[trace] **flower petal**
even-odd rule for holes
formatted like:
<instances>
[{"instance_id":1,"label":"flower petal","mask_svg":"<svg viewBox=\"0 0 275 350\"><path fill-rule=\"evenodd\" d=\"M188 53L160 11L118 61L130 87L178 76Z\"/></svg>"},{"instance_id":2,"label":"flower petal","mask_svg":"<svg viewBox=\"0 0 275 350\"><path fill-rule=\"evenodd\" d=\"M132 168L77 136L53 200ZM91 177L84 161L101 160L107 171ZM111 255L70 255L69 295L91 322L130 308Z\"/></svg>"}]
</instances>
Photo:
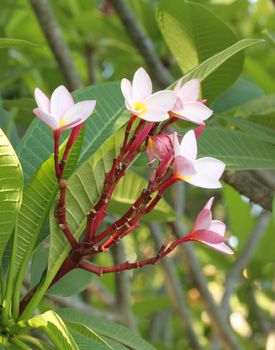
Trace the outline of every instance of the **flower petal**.
<instances>
[{"instance_id":1,"label":"flower petal","mask_svg":"<svg viewBox=\"0 0 275 350\"><path fill-rule=\"evenodd\" d=\"M54 91L51 97L50 104L50 110L51 114L57 117L61 120L61 119L65 114L74 104L73 98L65 86L62 85L57 88Z\"/></svg>"},{"instance_id":2,"label":"flower petal","mask_svg":"<svg viewBox=\"0 0 275 350\"><path fill-rule=\"evenodd\" d=\"M162 110L165 112L171 111L176 101L176 95L173 91L169 90L164 90L155 93L150 96L144 100L144 103L148 109L157 109Z\"/></svg>"},{"instance_id":3,"label":"flower petal","mask_svg":"<svg viewBox=\"0 0 275 350\"><path fill-rule=\"evenodd\" d=\"M221 188L222 186L222 185L218 180L211 177L209 177L203 174L196 174L196 175L189 179L186 179L185 181L195 186L203 188L214 189Z\"/></svg>"},{"instance_id":4,"label":"flower petal","mask_svg":"<svg viewBox=\"0 0 275 350\"><path fill-rule=\"evenodd\" d=\"M225 240L224 236L220 235L217 233L216 232L205 229L195 230L191 235L193 236L192 239L193 240L199 241L204 243L207 244L216 244L223 243Z\"/></svg>"},{"instance_id":5,"label":"flower petal","mask_svg":"<svg viewBox=\"0 0 275 350\"><path fill-rule=\"evenodd\" d=\"M203 209L207 209L211 210L213 204L214 198L215 197L211 197L207 202L204 207Z\"/></svg>"},{"instance_id":6,"label":"flower petal","mask_svg":"<svg viewBox=\"0 0 275 350\"><path fill-rule=\"evenodd\" d=\"M132 83L132 97L135 102L141 102L146 98L152 94L152 83L150 78L147 72L141 67L135 72Z\"/></svg>"},{"instance_id":7,"label":"flower petal","mask_svg":"<svg viewBox=\"0 0 275 350\"><path fill-rule=\"evenodd\" d=\"M212 214L211 210L207 209L202 209L199 213L197 217L193 226L192 231L204 229L208 229L210 230L212 219ZM214 231L214 232L216 231L212 230L210 231Z\"/></svg>"},{"instance_id":8,"label":"flower petal","mask_svg":"<svg viewBox=\"0 0 275 350\"><path fill-rule=\"evenodd\" d=\"M73 123L78 120L82 123L91 115L94 110L96 104L96 100L85 100L87 101L82 101L77 103L74 105L67 111L62 119L62 122L64 125Z\"/></svg>"},{"instance_id":9,"label":"flower petal","mask_svg":"<svg viewBox=\"0 0 275 350\"><path fill-rule=\"evenodd\" d=\"M197 159L194 164L196 169L197 173L203 175L204 173L207 177L212 178L217 180L221 177L223 173L225 168L225 164L221 161L217 159L209 157L205 157L203 158Z\"/></svg>"},{"instance_id":10,"label":"flower petal","mask_svg":"<svg viewBox=\"0 0 275 350\"><path fill-rule=\"evenodd\" d=\"M193 79L182 85L177 94L183 102L184 101L198 101L200 93L200 83L199 79Z\"/></svg>"},{"instance_id":11,"label":"flower petal","mask_svg":"<svg viewBox=\"0 0 275 350\"><path fill-rule=\"evenodd\" d=\"M132 96L132 88L131 84L129 80L124 78L121 82L121 90L123 95L125 99L126 108L128 109L132 109L134 108L134 104Z\"/></svg>"},{"instance_id":12,"label":"flower petal","mask_svg":"<svg viewBox=\"0 0 275 350\"><path fill-rule=\"evenodd\" d=\"M175 157L174 165L175 171L175 175L181 179L185 181L187 181L187 179L193 177L196 173L194 166L192 161L179 155Z\"/></svg>"},{"instance_id":13,"label":"flower petal","mask_svg":"<svg viewBox=\"0 0 275 350\"><path fill-rule=\"evenodd\" d=\"M166 112L160 109L148 109L146 113L142 114L136 113L134 113L142 119L152 122L160 122L169 119L169 114Z\"/></svg>"},{"instance_id":14,"label":"flower petal","mask_svg":"<svg viewBox=\"0 0 275 350\"><path fill-rule=\"evenodd\" d=\"M39 108L35 108L34 110L33 108L33 113L41 120L52 129L55 130L59 129L59 119L54 116L51 115L43 110Z\"/></svg>"},{"instance_id":15,"label":"flower petal","mask_svg":"<svg viewBox=\"0 0 275 350\"><path fill-rule=\"evenodd\" d=\"M213 111L202 103L200 102L182 102L182 108L177 110L173 108L173 112L176 113L178 118L191 121L198 124L202 124L204 120L208 119L213 113Z\"/></svg>"},{"instance_id":16,"label":"flower petal","mask_svg":"<svg viewBox=\"0 0 275 350\"><path fill-rule=\"evenodd\" d=\"M234 254L234 253L230 247L224 243L214 244L207 243L203 242L200 242L208 246L213 249L222 253L229 254Z\"/></svg>"},{"instance_id":17,"label":"flower petal","mask_svg":"<svg viewBox=\"0 0 275 350\"><path fill-rule=\"evenodd\" d=\"M223 236L224 236L226 230L226 226L222 221L216 220L212 220L212 221L209 228L210 230L215 232Z\"/></svg>"},{"instance_id":18,"label":"flower petal","mask_svg":"<svg viewBox=\"0 0 275 350\"><path fill-rule=\"evenodd\" d=\"M34 91L34 96L37 104L40 109L48 113L50 113L50 102L48 97L38 88L37 87Z\"/></svg>"},{"instance_id":19,"label":"flower petal","mask_svg":"<svg viewBox=\"0 0 275 350\"><path fill-rule=\"evenodd\" d=\"M184 157L192 161L195 161L197 156L197 143L195 134L193 130L189 130L183 137L180 145L181 155Z\"/></svg>"}]
</instances>

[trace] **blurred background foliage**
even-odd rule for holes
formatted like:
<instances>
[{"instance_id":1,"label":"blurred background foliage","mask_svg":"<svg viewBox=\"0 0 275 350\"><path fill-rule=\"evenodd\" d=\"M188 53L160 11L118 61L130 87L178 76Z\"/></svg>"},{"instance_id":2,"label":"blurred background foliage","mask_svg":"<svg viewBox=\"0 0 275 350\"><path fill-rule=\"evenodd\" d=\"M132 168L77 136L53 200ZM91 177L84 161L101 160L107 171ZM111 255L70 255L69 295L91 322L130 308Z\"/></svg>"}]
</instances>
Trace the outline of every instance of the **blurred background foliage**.
<instances>
[{"instance_id":1,"label":"blurred background foliage","mask_svg":"<svg viewBox=\"0 0 275 350\"><path fill-rule=\"evenodd\" d=\"M193 349L186 331L186 324L179 310L184 302L190 315L191 322L202 348L220 349L219 338L213 330L212 321L205 309L202 295L182 254L179 250L171 259L182 293L180 300L176 300L166 264L131 272L131 294L125 311L116 300L120 288L115 275L106 275L100 279L80 272L64 279L49 292L50 297L41 305L41 311L48 308L49 304L78 306L86 303L104 316L117 315L115 319L126 324L162 350ZM228 225L229 242L236 252L236 256L224 256L197 244L195 249L201 263L203 275L207 278L209 290L218 306L221 301L226 280L236 266L236 261L245 254L248 241L255 230L263 231L257 243L250 251L252 255L234 278L234 286L230 300L230 316L227 320L244 349L264 349L271 350L275 348L275 251L274 226L270 217L264 227L257 225L263 215L261 207L250 203L230 186L226 185L216 193L215 218L224 220ZM16 147L34 117L30 110L34 107L33 90L38 86L49 95L57 85L66 84L57 63L28 1L24 0L0 0L0 37L27 40L35 45L29 45L19 41L10 49L1 44L0 53L0 126ZM131 77L138 66L146 66L143 58L128 36L113 8L106 1L86 0L59 0L49 2L60 26L84 86ZM275 4L268 0L202 0L193 2L203 5L228 24L238 38L265 38L264 44L254 46L246 50L244 65L241 77L220 96L212 101L212 108L217 112L229 110L254 98L275 93ZM151 39L163 63L175 78L181 77L181 71L162 36L156 20L155 12L159 0L128 0L129 4L142 28ZM198 211L212 192L188 187L171 194L167 200L171 203L182 201L185 208L183 222L189 228ZM153 228L144 223L137 232L125 240L125 253L128 259L133 260L142 255L153 256L154 246L150 232ZM30 277L32 286L38 279L48 256L42 245L34 255ZM275 95L272 103L272 94L266 102L271 105L270 112L263 113L260 121L254 115L250 119L275 130ZM111 257L103 255L100 262L105 265L111 262ZM113 203L114 215L120 213L119 206ZM170 226L162 224L162 229L169 234ZM136 162L136 171L143 174L143 169ZM79 291L79 296L69 297ZM64 295L67 299L58 298Z\"/></svg>"}]
</instances>

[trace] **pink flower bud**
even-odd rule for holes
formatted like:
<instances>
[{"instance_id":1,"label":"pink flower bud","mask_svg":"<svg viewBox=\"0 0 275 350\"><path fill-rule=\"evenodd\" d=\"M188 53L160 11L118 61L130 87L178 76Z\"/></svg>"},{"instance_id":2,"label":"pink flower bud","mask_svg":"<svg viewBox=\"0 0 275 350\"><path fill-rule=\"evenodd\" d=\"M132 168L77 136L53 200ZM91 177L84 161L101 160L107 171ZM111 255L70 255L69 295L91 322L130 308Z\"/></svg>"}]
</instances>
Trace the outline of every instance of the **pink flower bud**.
<instances>
[{"instance_id":1,"label":"pink flower bud","mask_svg":"<svg viewBox=\"0 0 275 350\"><path fill-rule=\"evenodd\" d=\"M173 149L172 138L172 134L159 134L161 135L151 136L149 137L147 149L147 153L149 160L149 164L152 164L156 159L161 160Z\"/></svg>"}]
</instances>

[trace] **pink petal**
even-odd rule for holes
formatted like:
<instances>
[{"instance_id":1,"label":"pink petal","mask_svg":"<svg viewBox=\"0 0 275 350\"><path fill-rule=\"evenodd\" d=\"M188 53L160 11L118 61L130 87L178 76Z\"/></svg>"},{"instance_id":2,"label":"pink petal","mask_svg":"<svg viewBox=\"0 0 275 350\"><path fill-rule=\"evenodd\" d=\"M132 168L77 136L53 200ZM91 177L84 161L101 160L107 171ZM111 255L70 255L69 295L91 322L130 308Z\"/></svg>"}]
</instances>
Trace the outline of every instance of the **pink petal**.
<instances>
[{"instance_id":1,"label":"pink petal","mask_svg":"<svg viewBox=\"0 0 275 350\"><path fill-rule=\"evenodd\" d=\"M37 104L40 109L48 113L50 113L50 102L48 97L38 88L37 87L34 91L34 96Z\"/></svg>"},{"instance_id":2,"label":"pink petal","mask_svg":"<svg viewBox=\"0 0 275 350\"><path fill-rule=\"evenodd\" d=\"M196 101L199 99L200 91L200 83L199 79L193 79L182 85L177 94L183 102L184 101Z\"/></svg>"},{"instance_id":3,"label":"pink petal","mask_svg":"<svg viewBox=\"0 0 275 350\"><path fill-rule=\"evenodd\" d=\"M182 109L180 109L174 112L177 114L178 118L184 119L198 124L202 124L202 122L210 117L213 113L213 111L206 106L200 102L184 102L183 105Z\"/></svg>"},{"instance_id":4,"label":"pink petal","mask_svg":"<svg viewBox=\"0 0 275 350\"><path fill-rule=\"evenodd\" d=\"M176 177L177 176L179 177L186 182L189 177L193 177L196 173L193 163L193 162L188 159L181 156L176 156L175 158L174 165Z\"/></svg>"},{"instance_id":5,"label":"pink petal","mask_svg":"<svg viewBox=\"0 0 275 350\"><path fill-rule=\"evenodd\" d=\"M166 91L160 91L148 97L144 102L144 103L148 109L157 109L162 110L165 112L171 111L176 101L176 95L173 91L169 90Z\"/></svg>"},{"instance_id":6,"label":"pink petal","mask_svg":"<svg viewBox=\"0 0 275 350\"><path fill-rule=\"evenodd\" d=\"M150 78L148 74L143 68L139 68L135 73L133 78L132 85L132 94L133 100L137 102L141 102L146 98L152 94L152 83Z\"/></svg>"},{"instance_id":7,"label":"pink petal","mask_svg":"<svg viewBox=\"0 0 275 350\"><path fill-rule=\"evenodd\" d=\"M220 235L217 233L209 230L203 229L199 230L197 230L192 233L192 240L194 240L202 242L206 244L217 244L222 243L225 241L224 236Z\"/></svg>"},{"instance_id":8,"label":"pink petal","mask_svg":"<svg viewBox=\"0 0 275 350\"><path fill-rule=\"evenodd\" d=\"M55 130L59 129L59 121L56 117L49 114L43 110L39 108L35 108L34 110L33 108L33 113L41 120L52 129Z\"/></svg>"},{"instance_id":9,"label":"pink petal","mask_svg":"<svg viewBox=\"0 0 275 350\"><path fill-rule=\"evenodd\" d=\"M137 115L142 119L147 120L145 121L156 122L160 122L169 119L169 114L166 112L160 109L148 109L148 111L146 113L142 114L135 114Z\"/></svg>"},{"instance_id":10,"label":"pink petal","mask_svg":"<svg viewBox=\"0 0 275 350\"><path fill-rule=\"evenodd\" d=\"M134 108L134 104L132 96L132 88L131 84L129 80L124 78L121 82L121 90L123 95L125 99L126 108L128 109L132 109Z\"/></svg>"},{"instance_id":11,"label":"pink petal","mask_svg":"<svg viewBox=\"0 0 275 350\"><path fill-rule=\"evenodd\" d=\"M176 132L174 132L172 136L173 144L174 152L175 156L180 156L181 154L180 143L179 145L178 137Z\"/></svg>"},{"instance_id":12,"label":"pink petal","mask_svg":"<svg viewBox=\"0 0 275 350\"><path fill-rule=\"evenodd\" d=\"M62 85L57 88L54 91L51 97L50 104L50 108L51 114L61 119L65 114L74 104L73 98L69 92L65 87L65 86Z\"/></svg>"},{"instance_id":13,"label":"pink petal","mask_svg":"<svg viewBox=\"0 0 275 350\"><path fill-rule=\"evenodd\" d=\"M204 242L200 242L202 243L217 251L227 254L234 254L234 253L231 248L224 243L214 244L206 243Z\"/></svg>"},{"instance_id":14,"label":"pink petal","mask_svg":"<svg viewBox=\"0 0 275 350\"><path fill-rule=\"evenodd\" d=\"M69 124L73 123L78 120L82 123L91 115L94 110L96 104L96 100L85 100L87 101L82 101L77 103L74 105L67 111L62 119L63 124Z\"/></svg>"},{"instance_id":15,"label":"pink petal","mask_svg":"<svg viewBox=\"0 0 275 350\"><path fill-rule=\"evenodd\" d=\"M213 204L214 198L215 197L211 197L207 202L204 207L203 209L207 209L211 210Z\"/></svg>"},{"instance_id":16,"label":"pink petal","mask_svg":"<svg viewBox=\"0 0 275 350\"><path fill-rule=\"evenodd\" d=\"M197 152L197 143L194 131L193 130L189 130L184 136L182 140L180 145L181 155L186 158L192 161L194 161L196 160Z\"/></svg>"},{"instance_id":17,"label":"pink petal","mask_svg":"<svg viewBox=\"0 0 275 350\"><path fill-rule=\"evenodd\" d=\"M209 157L205 157L199 159L195 161L194 165L197 172L197 173L203 175L204 173L207 177L212 178L217 180L221 177L223 173L225 168L225 164L221 161L217 159Z\"/></svg>"},{"instance_id":18,"label":"pink petal","mask_svg":"<svg viewBox=\"0 0 275 350\"><path fill-rule=\"evenodd\" d=\"M210 230L212 219L212 214L211 210L207 209L202 209L198 215L193 226L193 227L192 231L204 229L208 229ZM214 232L216 231L212 230L210 231L214 231Z\"/></svg>"},{"instance_id":19,"label":"pink petal","mask_svg":"<svg viewBox=\"0 0 275 350\"><path fill-rule=\"evenodd\" d=\"M224 236L226 230L226 226L222 221L216 220L212 220L212 221L209 228L210 230L215 232L223 236Z\"/></svg>"},{"instance_id":20,"label":"pink petal","mask_svg":"<svg viewBox=\"0 0 275 350\"><path fill-rule=\"evenodd\" d=\"M182 82L183 78L179 79L176 83L175 87L174 87L173 91L177 94L180 89Z\"/></svg>"}]
</instances>

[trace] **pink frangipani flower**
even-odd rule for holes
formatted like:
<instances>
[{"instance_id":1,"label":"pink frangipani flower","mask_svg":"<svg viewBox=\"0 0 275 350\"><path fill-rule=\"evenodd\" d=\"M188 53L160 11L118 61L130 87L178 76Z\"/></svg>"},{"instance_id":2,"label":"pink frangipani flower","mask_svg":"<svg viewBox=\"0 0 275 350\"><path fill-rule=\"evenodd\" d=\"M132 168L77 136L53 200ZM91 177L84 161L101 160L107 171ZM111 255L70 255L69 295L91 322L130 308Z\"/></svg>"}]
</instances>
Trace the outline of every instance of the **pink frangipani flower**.
<instances>
[{"instance_id":1,"label":"pink frangipani flower","mask_svg":"<svg viewBox=\"0 0 275 350\"><path fill-rule=\"evenodd\" d=\"M137 116L147 121L154 122L160 122L165 120L169 118L168 112L172 109L176 101L176 95L173 91L167 90L157 92L152 95L152 83L150 78L146 71L142 68L140 68L135 72L132 83L127 79L123 78L121 82L121 87L122 93L125 99L125 106L132 114Z\"/></svg>"},{"instance_id":2,"label":"pink frangipani flower","mask_svg":"<svg viewBox=\"0 0 275 350\"><path fill-rule=\"evenodd\" d=\"M234 252L224 243L226 239L225 240L224 234L225 236L226 225L222 221L216 220L212 220L212 213L211 208L213 203L214 197L211 197L208 201L202 210L201 210L196 219L191 232L182 239L185 241L196 241L204 244L216 250L226 254L234 254Z\"/></svg>"},{"instance_id":3,"label":"pink frangipani flower","mask_svg":"<svg viewBox=\"0 0 275 350\"><path fill-rule=\"evenodd\" d=\"M147 153L149 160L149 164L152 164L156 159L161 160L172 150L173 146L172 140L173 134L169 133L171 134L162 134L151 136L149 136L148 141L147 149Z\"/></svg>"},{"instance_id":4,"label":"pink frangipani flower","mask_svg":"<svg viewBox=\"0 0 275 350\"><path fill-rule=\"evenodd\" d=\"M200 81L197 79L193 79L182 85L181 86L182 79L175 85L174 91L177 96L176 102L171 111L175 117L192 122L198 124L204 124L204 121L210 117L214 112L204 104L204 101L199 101L200 89Z\"/></svg>"},{"instance_id":5,"label":"pink frangipani flower","mask_svg":"<svg viewBox=\"0 0 275 350\"><path fill-rule=\"evenodd\" d=\"M33 110L34 114L52 129L55 131L60 131L71 128L83 123L93 112L96 104L96 100L88 100L75 103L74 102L73 98L67 89L62 85L57 87L52 94L50 100L40 89L36 88L34 94L36 102L38 107Z\"/></svg>"},{"instance_id":6,"label":"pink frangipani flower","mask_svg":"<svg viewBox=\"0 0 275 350\"><path fill-rule=\"evenodd\" d=\"M222 186L219 180L225 168L225 164L221 161L215 158L207 157L196 159L197 155L197 146L196 137L194 132L195 131L191 130L186 133L182 139L181 143L179 143L177 134L174 132L173 139L174 153L175 157L174 164L174 177L199 187L213 189L222 187Z\"/></svg>"}]
</instances>

